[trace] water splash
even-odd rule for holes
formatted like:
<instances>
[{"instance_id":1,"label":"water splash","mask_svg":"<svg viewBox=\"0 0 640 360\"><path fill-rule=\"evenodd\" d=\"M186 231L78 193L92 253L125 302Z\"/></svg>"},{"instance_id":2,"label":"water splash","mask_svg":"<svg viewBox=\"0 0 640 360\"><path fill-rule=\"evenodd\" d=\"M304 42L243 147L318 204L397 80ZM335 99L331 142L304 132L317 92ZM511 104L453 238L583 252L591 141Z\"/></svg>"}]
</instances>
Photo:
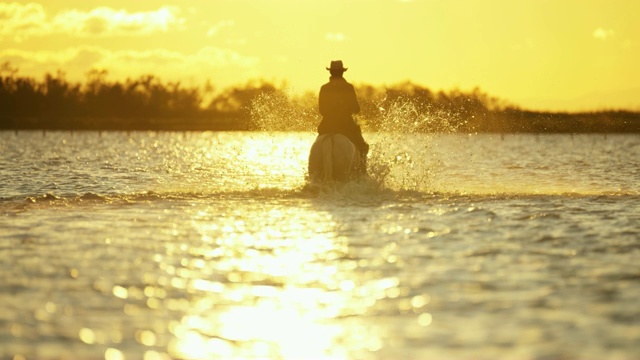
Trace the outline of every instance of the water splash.
<instances>
[{"instance_id":1,"label":"water splash","mask_svg":"<svg viewBox=\"0 0 640 360\"><path fill-rule=\"evenodd\" d=\"M442 110L429 106L421 106L416 101L406 97L399 97L393 101L389 102L384 99L378 104L381 116L378 126L378 133L368 135L372 139L369 160L369 170L373 179L383 186L396 190L430 191L433 171L441 167L440 161L429 157L434 147L433 134L449 134L458 132L467 122L460 113ZM415 134L420 137L420 141L407 141L407 135ZM379 104L387 104L385 109Z\"/></svg>"},{"instance_id":2,"label":"water splash","mask_svg":"<svg viewBox=\"0 0 640 360\"><path fill-rule=\"evenodd\" d=\"M456 133L467 123L462 114L440 109L429 105L425 106L413 98L400 96L391 100L384 98L375 104L379 111L375 120L375 132L370 132L374 119L355 119L362 124L365 138L371 146L368 163L369 185L382 189L418 191L429 191L432 172L440 167L439 160L428 157L434 145L431 134ZM295 99L283 92L262 93L253 100L250 107L252 129L259 131L295 131L316 134L316 128L321 119L316 106L317 98L310 94ZM407 135L421 136L419 141L407 141Z\"/></svg>"},{"instance_id":3,"label":"water splash","mask_svg":"<svg viewBox=\"0 0 640 360\"><path fill-rule=\"evenodd\" d=\"M278 91L277 93L263 93L259 95L252 101L250 109L251 116L252 130L265 131L299 131L312 132L316 130L317 125L320 121L320 116L313 100L309 95L301 98L294 98Z\"/></svg>"},{"instance_id":4,"label":"water splash","mask_svg":"<svg viewBox=\"0 0 640 360\"><path fill-rule=\"evenodd\" d=\"M368 178L366 182L360 181L353 191L365 194L373 188L382 193L386 191L417 192L431 194L444 191L459 191L458 184L452 185L451 179L441 174L451 162L467 164L480 160L477 153L470 150L477 136L472 135L448 138L444 149L437 139L444 135L456 134L469 131L469 124L474 115L461 105L453 110L451 106L443 108L406 95L394 96L389 95L379 99L372 104L376 111L366 111L367 115L356 115L356 121L362 126L365 139L371 146L368 158ZM297 99L282 92L262 93L255 98L251 105L251 117L254 130L269 132L278 131L297 131L309 136L307 148L297 150L304 152L305 164L306 169L306 155L316 134L316 127L322 118L317 110L317 98L311 93Z\"/></svg>"}]
</instances>

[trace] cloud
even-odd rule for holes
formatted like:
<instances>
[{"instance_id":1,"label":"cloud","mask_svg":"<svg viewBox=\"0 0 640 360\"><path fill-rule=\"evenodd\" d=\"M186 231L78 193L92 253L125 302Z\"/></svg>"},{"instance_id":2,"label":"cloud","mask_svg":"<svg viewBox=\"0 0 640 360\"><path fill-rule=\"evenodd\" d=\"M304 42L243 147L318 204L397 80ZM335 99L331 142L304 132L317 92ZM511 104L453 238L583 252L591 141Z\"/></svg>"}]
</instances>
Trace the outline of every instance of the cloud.
<instances>
[{"instance_id":1,"label":"cloud","mask_svg":"<svg viewBox=\"0 0 640 360\"><path fill-rule=\"evenodd\" d=\"M39 4L33 3L24 4L14 3L0 3L0 39L7 36L12 37L17 41L21 41L32 34L37 34L46 33L48 29L46 22L46 14L43 7Z\"/></svg>"},{"instance_id":2,"label":"cloud","mask_svg":"<svg viewBox=\"0 0 640 360\"><path fill-rule=\"evenodd\" d=\"M605 40L615 35L615 31L612 29L605 29L600 27L595 30L594 31L592 35L595 39L601 40Z\"/></svg>"},{"instance_id":3,"label":"cloud","mask_svg":"<svg viewBox=\"0 0 640 360\"><path fill-rule=\"evenodd\" d=\"M154 74L163 79L179 80L189 78L196 79L200 81L209 78L228 84L236 83L240 80L245 80L255 75L255 70L260 62L258 58L246 56L232 50L208 46L189 54L163 49L158 49L142 51L132 50L111 50L95 46L80 46L58 51L30 51L15 49L8 49L0 50L0 63L8 62L17 67L22 75L37 77L53 69L60 70L68 74L69 78L75 80L83 80L86 73L93 69L105 69L116 78L135 77L145 74Z\"/></svg>"},{"instance_id":4,"label":"cloud","mask_svg":"<svg viewBox=\"0 0 640 360\"><path fill-rule=\"evenodd\" d=\"M183 23L183 19L179 17L180 9L172 6L164 6L154 11L140 12L130 13L123 9L117 10L107 7L102 7L96 8L88 12L84 12L73 10L63 12L55 16L53 20L54 28L59 29L63 32L70 34L77 34L84 36L127 35L145 35L158 32L167 32L170 28L175 27Z\"/></svg>"},{"instance_id":5,"label":"cloud","mask_svg":"<svg viewBox=\"0 0 640 360\"><path fill-rule=\"evenodd\" d=\"M0 3L0 38L10 38L19 43L30 37L63 34L80 37L133 36L146 35L158 32L166 32L183 24L185 20L179 16L181 11L178 7L170 6L163 6L155 10L131 13L124 9L116 10L109 7L98 7L86 12L75 10L69 10L61 12L50 18L42 5L35 3L22 4L14 3Z\"/></svg>"},{"instance_id":6,"label":"cloud","mask_svg":"<svg viewBox=\"0 0 640 360\"><path fill-rule=\"evenodd\" d=\"M325 39L328 41L337 42L341 42L345 40L346 38L344 34L340 32L336 33L328 33L325 35Z\"/></svg>"},{"instance_id":7,"label":"cloud","mask_svg":"<svg viewBox=\"0 0 640 360\"><path fill-rule=\"evenodd\" d=\"M218 32L222 29L226 27L231 27L235 25L235 24L234 20L232 20L228 19L220 22L210 27L206 34L208 37L212 37L218 34Z\"/></svg>"}]
</instances>

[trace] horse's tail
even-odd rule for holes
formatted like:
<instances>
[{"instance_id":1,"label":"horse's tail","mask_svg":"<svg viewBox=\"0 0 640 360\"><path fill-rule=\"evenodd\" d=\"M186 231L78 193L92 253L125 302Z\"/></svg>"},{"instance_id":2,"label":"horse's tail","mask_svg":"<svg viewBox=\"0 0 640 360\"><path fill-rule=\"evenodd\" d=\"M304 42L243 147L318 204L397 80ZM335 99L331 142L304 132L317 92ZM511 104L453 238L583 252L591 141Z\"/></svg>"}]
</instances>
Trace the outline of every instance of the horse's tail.
<instances>
[{"instance_id":1,"label":"horse's tail","mask_svg":"<svg viewBox=\"0 0 640 360\"><path fill-rule=\"evenodd\" d=\"M323 172L323 181L327 182L333 180L333 136L327 136L322 143L322 150Z\"/></svg>"}]
</instances>

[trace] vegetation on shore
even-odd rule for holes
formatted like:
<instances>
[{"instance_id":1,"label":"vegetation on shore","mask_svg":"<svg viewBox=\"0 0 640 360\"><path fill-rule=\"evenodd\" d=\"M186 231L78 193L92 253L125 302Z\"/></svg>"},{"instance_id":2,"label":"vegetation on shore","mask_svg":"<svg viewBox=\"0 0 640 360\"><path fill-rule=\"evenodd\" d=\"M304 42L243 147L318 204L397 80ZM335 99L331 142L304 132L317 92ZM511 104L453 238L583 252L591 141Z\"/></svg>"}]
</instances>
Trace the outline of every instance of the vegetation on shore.
<instances>
[{"instance_id":1,"label":"vegetation on shore","mask_svg":"<svg viewBox=\"0 0 640 360\"><path fill-rule=\"evenodd\" d=\"M256 81L218 91L209 85L201 87L183 85L179 82L165 82L153 75L119 81L108 80L106 71L91 71L84 83L67 81L63 73L46 74L42 80L20 76L17 69L6 63L0 66L0 129L77 130L286 130L313 131L321 119L317 111L317 94L288 95L285 85L278 86L264 81ZM360 84L356 88L362 110L358 120L366 131L443 132L548 133L590 133L599 132L640 133L640 112L616 110L582 113L558 113L529 111L490 96L477 89L466 92L458 90L433 92L427 88L411 83L403 83L385 87L377 87Z\"/></svg>"}]
</instances>

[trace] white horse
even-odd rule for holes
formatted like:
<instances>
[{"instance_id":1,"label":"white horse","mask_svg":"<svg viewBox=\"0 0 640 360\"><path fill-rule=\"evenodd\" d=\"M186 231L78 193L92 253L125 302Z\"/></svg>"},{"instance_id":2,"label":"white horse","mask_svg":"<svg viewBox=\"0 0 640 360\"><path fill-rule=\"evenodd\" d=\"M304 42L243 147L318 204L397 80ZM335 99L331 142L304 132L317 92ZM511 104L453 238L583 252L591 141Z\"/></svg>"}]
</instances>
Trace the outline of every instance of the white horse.
<instances>
[{"instance_id":1,"label":"white horse","mask_svg":"<svg viewBox=\"0 0 640 360\"><path fill-rule=\"evenodd\" d=\"M317 137L311 148L309 156L308 171L310 179L312 183L342 182L346 182L356 177L359 163L359 154L354 144L345 136L341 134L324 134Z\"/></svg>"}]
</instances>

